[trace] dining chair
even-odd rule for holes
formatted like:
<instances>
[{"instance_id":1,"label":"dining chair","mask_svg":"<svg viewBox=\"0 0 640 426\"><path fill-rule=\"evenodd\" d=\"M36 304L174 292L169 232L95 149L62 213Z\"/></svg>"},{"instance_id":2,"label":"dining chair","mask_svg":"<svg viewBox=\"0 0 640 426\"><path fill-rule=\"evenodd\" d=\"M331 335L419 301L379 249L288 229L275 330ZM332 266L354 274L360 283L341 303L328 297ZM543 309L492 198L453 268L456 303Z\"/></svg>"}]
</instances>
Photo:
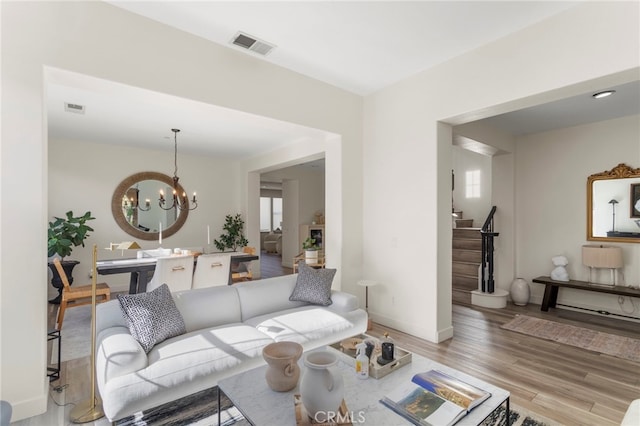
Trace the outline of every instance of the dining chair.
<instances>
[{"instance_id":1,"label":"dining chair","mask_svg":"<svg viewBox=\"0 0 640 426\"><path fill-rule=\"evenodd\" d=\"M163 284L167 284L171 292L174 292L191 289L193 280L194 262L194 255L180 255L178 256L160 257L157 260L153 276L147 285L147 293L159 287Z\"/></svg>"},{"instance_id":2,"label":"dining chair","mask_svg":"<svg viewBox=\"0 0 640 426\"><path fill-rule=\"evenodd\" d=\"M238 266L232 273L232 281L240 281L251 280L253 277L251 269L251 262L238 262ZM243 248L243 253L245 254L256 255L256 248L247 246Z\"/></svg>"},{"instance_id":3,"label":"dining chair","mask_svg":"<svg viewBox=\"0 0 640 426\"><path fill-rule=\"evenodd\" d=\"M66 274L59 259L54 257L53 262L63 283L63 287L58 312L56 323L56 329L61 330L66 309L92 303L92 284L71 287ZM105 283L98 283L96 286L96 303L102 303L110 300L110 287Z\"/></svg>"},{"instance_id":4,"label":"dining chair","mask_svg":"<svg viewBox=\"0 0 640 426\"><path fill-rule=\"evenodd\" d=\"M194 272L192 289L224 285L228 285L229 283L231 257L226 254L203 254L198 257Z\"/></svg>"}]
</instances>

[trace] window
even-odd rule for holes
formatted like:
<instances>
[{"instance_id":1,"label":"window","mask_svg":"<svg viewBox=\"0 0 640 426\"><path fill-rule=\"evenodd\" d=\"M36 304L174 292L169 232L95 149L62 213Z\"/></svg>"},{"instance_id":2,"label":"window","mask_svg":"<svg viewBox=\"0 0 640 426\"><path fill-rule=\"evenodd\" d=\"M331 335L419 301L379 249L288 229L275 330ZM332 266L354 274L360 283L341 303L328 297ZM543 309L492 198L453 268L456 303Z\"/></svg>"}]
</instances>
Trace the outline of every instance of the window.
<instances>
[{"instance_id":1,"label":"window","mask_svg":"<svg viewBox=\"0 0 640 426\"><path fill-rule=\"evenodd\" d=\"M260 232L267 232L271 231L271 197L260 197Z\"/></svg>"},{"instance_id":2,"label":"window","mask_svg":"<svg viewBox=\"0 0 640 426\"><path fill-rule=\"evenodd\" d=\"M282 198L278 197L260 197L260 228L261 232L269 232L281 227L281 224L283 216L282 211Z\"/></svg>"},{"instance_id":3,"label":"window","mask_svg":"<svg viewBox=\"0 0 640 426\"><path fill-rule=\"evenodd\" d=\"M466 198L480 198L481 181L480 178L480 170L472 170L470 171L466 171L465 176L465 194Z\"/></svg>"}]
</instances>

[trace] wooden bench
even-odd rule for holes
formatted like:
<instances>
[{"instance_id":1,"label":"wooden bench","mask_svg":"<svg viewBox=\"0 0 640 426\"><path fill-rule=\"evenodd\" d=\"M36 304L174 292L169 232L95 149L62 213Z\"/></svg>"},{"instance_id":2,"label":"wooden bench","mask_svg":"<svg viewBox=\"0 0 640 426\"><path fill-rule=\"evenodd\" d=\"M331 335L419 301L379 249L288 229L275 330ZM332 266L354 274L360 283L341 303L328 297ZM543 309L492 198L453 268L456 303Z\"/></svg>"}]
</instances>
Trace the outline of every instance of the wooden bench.
<instances>
[{"instance_id":1,"label":"wooden bench","mask_svg":"<svg viewBox=\"0 0 640 426\"><path fill-rule=\"evenodd\" d=\"M541 308L542 311L548 311L549 307L556 307L558 291L560 287L565 287L588 291L599 292L632 297L640 297L640 289L635 288L594 283L573 280L567 281L557 281L545 276L541 276L532 280L532 282L546 285Z\"/></svg>"}]
</instances>

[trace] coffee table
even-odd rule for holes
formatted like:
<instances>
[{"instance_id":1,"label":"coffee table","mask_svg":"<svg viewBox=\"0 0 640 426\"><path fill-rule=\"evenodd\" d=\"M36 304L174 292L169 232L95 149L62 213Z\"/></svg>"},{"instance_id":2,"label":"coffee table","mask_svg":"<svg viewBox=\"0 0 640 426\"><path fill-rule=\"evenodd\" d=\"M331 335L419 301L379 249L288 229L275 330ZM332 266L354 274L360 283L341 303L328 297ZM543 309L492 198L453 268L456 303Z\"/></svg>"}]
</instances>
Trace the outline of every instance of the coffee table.
<instances>
[{"instance_id":1,"label":"coffee table","mask_svg":"<svg viewBox=\"0 0 640 426\"><path fill-rule=\"evenodd\" d=\"M502 405L506 404L507 420L509 416L509 404L510 392L459 371L416 354L412 354L412 362L379 379L370 378L363 380L357 378L349 358L332 347L322 348L340 354L337 366L342 373L345 389L345 400L348 411L353 413L354 423L364 416L364 425L384 426L410 424L408 421L379 402L381 398L403 383L410 381L414 374L436 369L490 392L492 396L459 421L456 425L477 425ZM299 394L299 386L288 392L275 392L268 387L265 377L266 365L220 380L218 386L222 390L249 422L256 426L270 426L274 425L295 426L294 394ZM300 359L301 375L305 369Z\"/></svg>"}]
</instances>

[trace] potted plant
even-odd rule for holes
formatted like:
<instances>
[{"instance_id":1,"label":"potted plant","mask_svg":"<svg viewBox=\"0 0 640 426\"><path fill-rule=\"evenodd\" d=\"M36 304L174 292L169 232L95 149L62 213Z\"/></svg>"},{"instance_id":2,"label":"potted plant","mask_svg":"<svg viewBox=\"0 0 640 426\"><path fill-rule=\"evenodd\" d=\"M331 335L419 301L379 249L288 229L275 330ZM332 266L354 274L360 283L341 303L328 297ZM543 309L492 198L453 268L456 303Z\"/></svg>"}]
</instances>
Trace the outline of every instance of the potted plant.
<instances>
[{"instance_id":1,"label":"potted plant","mask_svg":"<svg viewBox=\"0 0 640 426\"><path fill-rule=\"evenodd\" d=\"M74 267L81 262L73 260L64 260L64 258L70 255L76 246L84 246L84 240L89 236L89 232L94 230L85 222L95 219L88 210L83 216L74 217L73 212L68 210L65 218L55 217L54 222L49 222L48 235L48 258L57 255L61 258L61 263L70 284L73 282L72 272ZM61 296L63 285L62 281L53 263L49 261L49 266L53 274L52 285L58 289L59 296L49 302L53 303L59 303Z\"/></svg>"},{"instance_id":2,"label":"potted plant","mask_svg":"<svg viewBox=\"0 0 640 426\"><path fill-rule=\"evenodd\" d=\"M318 250L319 248L317 244L315 238L307 237L303 242L302 246L305 252L305 260L307 264L314 264L318 262Z\"/></svg>"},{"instance_id":3,"label":"potted plant","mask_svg":"<svg viewBox=\"0 0 640 426\"><path fill-rule=\"evenodd\" d=\"M234 216L230 215L226 215L223 230L227 232L220 235L219 239L215 239L214 243L217 249L223 252L227 249L231 249L231 251L235 251L239 248L245 247L248 243L248 241L243 234L244 221L239 213Z\"/></svg>"}]
</instances>

